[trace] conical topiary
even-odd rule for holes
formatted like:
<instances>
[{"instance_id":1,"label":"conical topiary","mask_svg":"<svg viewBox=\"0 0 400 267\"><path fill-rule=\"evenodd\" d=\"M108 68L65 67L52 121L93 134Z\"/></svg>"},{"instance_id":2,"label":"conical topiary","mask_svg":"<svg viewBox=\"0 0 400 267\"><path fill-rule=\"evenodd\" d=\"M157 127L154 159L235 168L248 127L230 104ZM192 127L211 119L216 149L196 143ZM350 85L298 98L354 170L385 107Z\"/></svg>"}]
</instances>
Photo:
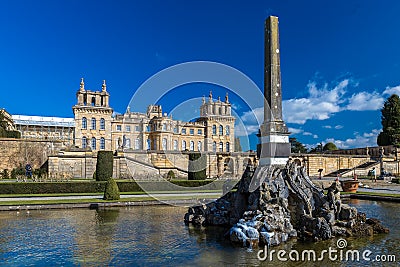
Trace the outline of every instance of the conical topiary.
<instances>
[{"instance_id":1,"label":"conical topiary","mask_svg":"<svg viewBox=\"0 0 400 267\"><path fill-rule=\"evenodd\" d=\"M119 200L120 198L120 192L117 184L115 180L111 178L107 181L106 185L103 199L106 200Z\"/></svg>"}]
</instances>

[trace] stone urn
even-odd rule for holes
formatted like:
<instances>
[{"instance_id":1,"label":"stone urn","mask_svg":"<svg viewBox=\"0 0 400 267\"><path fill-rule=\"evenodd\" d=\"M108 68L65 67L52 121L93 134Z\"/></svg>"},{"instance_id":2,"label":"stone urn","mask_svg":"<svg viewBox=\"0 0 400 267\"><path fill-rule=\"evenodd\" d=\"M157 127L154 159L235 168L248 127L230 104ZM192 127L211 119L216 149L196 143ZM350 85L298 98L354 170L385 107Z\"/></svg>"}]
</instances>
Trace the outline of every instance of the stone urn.
<instances>
[{"instance_id":1,"label":"stone urn","mask_svg":"<svg viewBox=\"0 0 400 267\"><path fill-rule=\"evenodd\" d=\"M357 190L359 185L359 181L355 180L344 180L339 182L341 182L341 185L344 192L346 192L355 193Z\"/></svg>"}]
</instances>

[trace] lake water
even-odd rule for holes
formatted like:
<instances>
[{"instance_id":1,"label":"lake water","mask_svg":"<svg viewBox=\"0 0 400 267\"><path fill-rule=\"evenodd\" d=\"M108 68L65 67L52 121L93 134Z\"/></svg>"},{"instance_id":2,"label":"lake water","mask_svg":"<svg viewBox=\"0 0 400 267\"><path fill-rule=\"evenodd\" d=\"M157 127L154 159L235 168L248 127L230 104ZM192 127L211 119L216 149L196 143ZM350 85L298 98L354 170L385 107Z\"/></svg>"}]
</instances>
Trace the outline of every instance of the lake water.
<instances>
[{"instance_id":1,"label":"lake water","mask_svg":"<svg viewBox=\"0 0 400 267\"><path fill-rule=\"evenodd\" d=\"M217 227L198 228L185 226L182 220L187 208L164 206L152 206L148 207L132 207L103 210L74 209L68 210L38 210L0 213L0 266L190 266L271 266L270 260L260 261L257 257L258 248L250 252L248 248L235 247L224 237L225 229ZM358 239L347 238L347 249L371 250L374 254L394 255L400 261L400 233L398 226L400 219L399 204L386 202L351 200L350 204L357 207L359 211L366 212L368 216L381 219L385 225L391 229L390 234ZM282 246L270 249L292 251L300 251L313 249L318 253L329 247L337 248L336 240L305 244L297 242L290 242ZM326 256L322 262L281 262L275 257L273 266L364 266L366 261L350 262L331 261ZM392 263L385 263L385 266L399 266Z\"/></svg>"}]
</instances>

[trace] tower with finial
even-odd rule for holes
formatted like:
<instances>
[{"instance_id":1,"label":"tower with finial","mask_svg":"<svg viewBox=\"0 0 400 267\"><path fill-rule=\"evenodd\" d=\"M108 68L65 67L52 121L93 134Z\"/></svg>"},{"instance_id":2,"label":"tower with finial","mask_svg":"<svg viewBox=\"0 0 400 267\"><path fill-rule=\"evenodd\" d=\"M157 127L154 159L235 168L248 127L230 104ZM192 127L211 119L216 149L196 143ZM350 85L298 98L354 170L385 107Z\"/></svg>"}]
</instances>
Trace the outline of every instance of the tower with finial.
<instances>
[{"instance_id":1,"label":"tower with finial","mask_svg":"<svg viewBox=\"0 0 400 267\"><path fill-rule=\"evenodd\" d=\"M77 92L77 103L73 108L75 123L75 130L74 145L80 148L89 149L93 151L102 150L111 150L111 120L113 111L109 104L109 94L107 91L105 80L103 80L101 91L92 91L85 88L84 78L81 78L80 86Z\"/></svg>"},{"instance_id":2,"label":"tower with finial","mask_svg":"<svg viewBox=\"0 0 400 267\"><path fill-rule=\"evenodd\" d=\"M228 95L225 96L225 100L223 103L218 95L218 100L214 101L212 97L212 91L210 91L209 96L209 100L207 103L204 98L202 104L200 108L200 118L197 120L202 122L207 126L205 131L206 135L206 147L205 145L206 151L223 152L234 152L234 125L235 119L231 113L231 105L228 100Z\"/></svg>"}]
</instances>

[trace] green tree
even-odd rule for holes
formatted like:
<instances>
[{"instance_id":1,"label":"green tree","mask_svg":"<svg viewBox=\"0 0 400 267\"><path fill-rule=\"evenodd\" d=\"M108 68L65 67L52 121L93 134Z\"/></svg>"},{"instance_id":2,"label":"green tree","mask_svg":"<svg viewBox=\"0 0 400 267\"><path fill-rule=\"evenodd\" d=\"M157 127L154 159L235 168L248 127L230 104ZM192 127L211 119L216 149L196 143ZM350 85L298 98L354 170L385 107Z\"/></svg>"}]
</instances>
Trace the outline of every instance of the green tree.
<instances>
[{"instance_id":1,"label":"green tree","mask_svg":"<svg viewBox=\"0 0 400 267\"><path fill-rule=\"evenodd\" d=\"M107 181L107 180L112 178L113 170L113 152L111 151L98 151L97 157L96 170L95 169L96 177L96 181Z\"/></svg>"},{"instance_id":2,"label":"green tree","mask_svg":"<svg viewBox=\"0 0 400 267\"><path fill-rule=\"evenodd\" d=\"M333 143L331 142L329 142L325 144L323 148L323 151L329 151L338 150L337 146Z\"/></svg>"},{"instance_id":3,"label":"green tree","mask_svg":"<svg viewBox=\"0 0 400 267\"><path fill-rule=\"evenodd\" d=\"M111 178L109 178L106 185L103 198L105 200L119 200L120 198L120 192L117 184L115 180Z\"/></svg>"},{"instance_id":4,"label":"green tree","mask_svg":"<svg viewBox=\"0 0 400 267\"><path fill-rule=\"evenodd\" d=\"M382 109L381 110L381 116L382 132L378 135L377 142L378 146L392 145L399 146L400 144L400 100L399 95L393 94L386 100Z\"/></svg>"},{"instance_id":5,"label":"green tree","mask_svg":"<svg viewBox=\"0 0 400 267\"><path fill-rule=\"evenodd\" d=\"M206 171L207 162L205 156L201 156L203 154L196 152L189 154L188 175L188 180L204 180L207 178Z\"/></svg>"},{"instance_id":6,"label":"green tree","mask_svg":"<svg viewBox=\"0 0 400 267\"><path fill-rule=\"evenodd\" d=\"M306 153L307 151L307 149L301 142L297 141L297 139L293 137L294 138L289 138L289 141L291 145L291 153Z\"/></svg>"}]
</instances>

